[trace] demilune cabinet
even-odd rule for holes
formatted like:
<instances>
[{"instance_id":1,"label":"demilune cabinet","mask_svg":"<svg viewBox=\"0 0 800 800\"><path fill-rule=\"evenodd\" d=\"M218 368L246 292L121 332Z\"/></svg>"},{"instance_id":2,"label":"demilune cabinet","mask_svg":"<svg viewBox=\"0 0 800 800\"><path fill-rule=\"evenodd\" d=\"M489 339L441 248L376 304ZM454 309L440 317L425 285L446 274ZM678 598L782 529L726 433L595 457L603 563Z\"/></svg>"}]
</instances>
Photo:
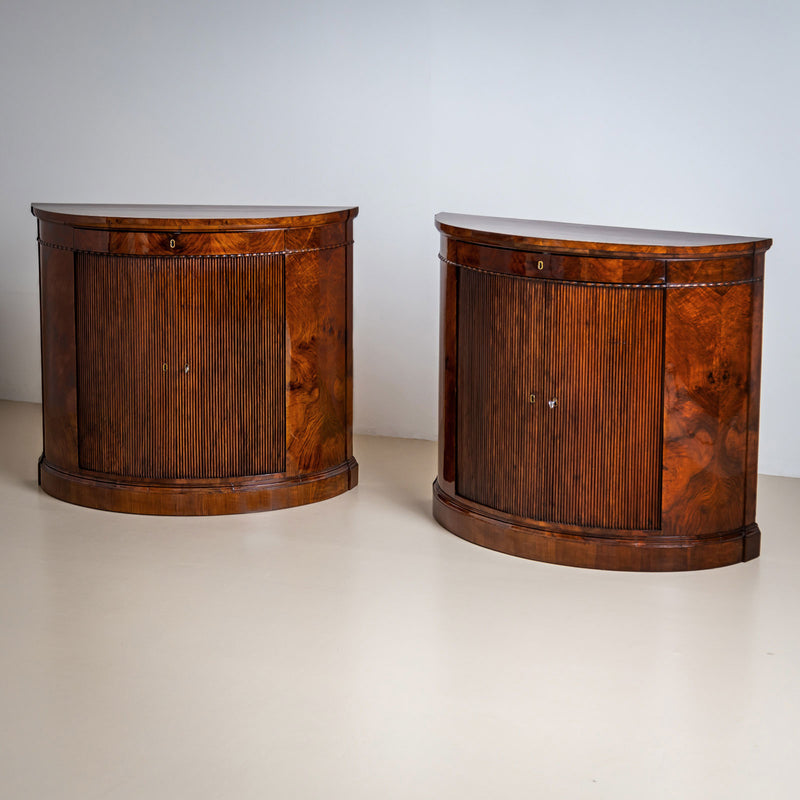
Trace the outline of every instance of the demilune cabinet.
<instances>
[{"instance_id":1,"label":"demilune cabinet","mask_svg":"<svg viewBox=\"0 0 800 800\"><path fill-rule=\"evenodd\" d=\"M63 500L109 510L157 514L216 514L273 509L321 500L355 486L358 467L352 453L352 227L357 208L158 206L32 205L39 231L44 449L38 472L42 489Z\"/></svg>"},{"instance_id":2,"label":"demilune cabinet","mask_svg":"<svg viewBox=\"0 0 800 800\"><path fill-rule=\"evenodd\" d=\"M487 547L528 558L576 566L634 570L679 570L721 566L757 557L761 536L755 520L764 252L772 245L768 239L615 228L444 214L435 217L442 235L439 472L434 488L434 514L439 522L459 536Z\"/></svg>"}]
</instances>

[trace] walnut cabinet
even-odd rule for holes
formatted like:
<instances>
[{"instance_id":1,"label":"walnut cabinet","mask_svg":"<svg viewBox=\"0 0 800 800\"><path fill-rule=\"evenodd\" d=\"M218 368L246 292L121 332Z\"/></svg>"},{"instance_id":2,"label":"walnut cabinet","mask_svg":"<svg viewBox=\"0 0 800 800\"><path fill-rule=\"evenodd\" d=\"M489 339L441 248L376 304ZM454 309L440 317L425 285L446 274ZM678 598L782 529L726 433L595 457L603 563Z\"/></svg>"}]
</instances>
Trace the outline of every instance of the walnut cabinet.
<instances>
[{"instance_id":1,"label":"walnut cabinet","mask_svg":"<svg viewBox=\"0 0 800 800\"><path fill-rule=\"evenodd\" d=\"M42 489L63 500L109 510L159 514L214 514L273 509L321 500L349 489L357 483L357 464L352 453L352 226L356 208L33 205L39 228L44 446L39 473Z\"/></svg>"},{"instance_id":2,"label":"walnut cabinet","mask_svg":"<svg viewBox=\"0 0 800 800\"><path fill-rule=\"evenodd\" d=\"M528 558L578 566L635 570L676 570L720 566L753 558L759 554L760 533L755 520L763 270L769 239L610 228L445 214L438 214L442 284L439 473L434 486L434 515L447 529L477 544Z\"/></svg>"}]
</instances>

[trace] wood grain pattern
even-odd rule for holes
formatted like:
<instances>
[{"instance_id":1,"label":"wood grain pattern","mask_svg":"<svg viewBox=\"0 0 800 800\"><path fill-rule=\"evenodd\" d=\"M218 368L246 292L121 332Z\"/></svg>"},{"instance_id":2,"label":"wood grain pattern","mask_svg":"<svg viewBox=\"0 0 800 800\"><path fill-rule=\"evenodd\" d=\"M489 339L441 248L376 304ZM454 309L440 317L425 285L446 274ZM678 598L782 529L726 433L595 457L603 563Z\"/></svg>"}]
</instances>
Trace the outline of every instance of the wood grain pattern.
<instances>
[{"instance_id":1,"label":"wood grain pattern","mask_svg":"<svg viewBox=\"0 0 800 800\"><path fill-rule=\"evenodd\" d=\"M459 274L456 451L456 494L493 508L535 519L548 519L553 488L549 476L551 450L547 438L546 396L547 388L544 371L548 348L545 338L548 284L461 269Z\"/></svg>"},{"instance_id":2,"label":"wood grain pattern","mask_svg":"<svg viewBox=\"0 0 800 800\"><path fill-rule=\"evenodd\" d=\"M63 469L75 469L78 465L78 436L73 258L72 252L39 246L42 376L43 430L44 456L53 464Z\"/></svg>"},{"instance_id":3,"label":"wood grain pattern","mask_svg":"<svg viewBox=\"0 0 800 800\"><path fill-rule=\"evenodd\" d=\"M487 506L531 519L616 529L655 529L660 525L659 467L660 453L662 292L562 285L490 275L463 269L460 280L458 411L458 494Z\"/></svg>"},{"instance_id":4,"label":"wood grain pattern","mask_svg":"<svg viewBox=\"0 0 800 800\"><path fill-rule=\"evenodd\" d=\"M446 490L455 493L456 470L457 405L458 396L457 385L458 301L458 282L459 270L454 266L443 261L441 265L440 283L441 281L439 393L439 408L438 469L439 480Z\"/></svg>"},{"instance_id":5,"label":"wood grain pattern","mask_svg":"<svg viewBox=\"0 0 800 800\"><path fill-rule=\"evenodd\" d=\"M612 258L600 258L555 255L550 258L550 277L565 281L609 283L618 284L663 284L665 280L665 261L656 259Z\"/></svg>"},{"instance_id":6,"label":"wood grain pattern","mask_svg":"<svg viewBox=\"0 0 800 800\"><path fill-rule=\"evenodd\" d=\"M271 228L291 228L343 223L357 215L358 208L335 207L267 206L204 205L64 204L32 203L31 212L41 220L63 224L76 228L134 231L164 230L169 231L236 231Z\"/></svg>"},{"instance_id":7,"label":"wood grain pattern","mask_svg":"<svg viewBox=\"0 0 800 800\"><path fill-rule=\"evenodd\" d=\"M551 305L547 321L549 337L545 369L549 393L559 400L555 410L540 404L550 423L552 501L548 520L615 529L657 529L660 522L660 485L659 468L661 431L663 290L567 285L550 287Z\"/></svg>"},{"instance_id":8,"label":"wood grain pattern","mask_svg":"<svg viewBox=\"0 0 800 800\"><path fill-rule=\"evenodd\" d=\"M434 486L434 515L443 525L469 541L509 553L556 563L611 569L660 570L711 568L756 558L760 551L760 530L755 522L764 251L772 242L767 239L594 228L528 221L437 215L443 265L440 382L440 473Z\"/></svg>"},{"instance_id":9,"label":"wood grain pattern","mask_svg":"<svg viewBox=\"0 0 800 800\"><path fill-rule=\"evenodd\" d=\"M754 260L751 255L731 258L668 260L668 284L675 284L720 283L745 281L753 278L753 266Z\"/></svg>"},{"instance_id":10,"label":"wood grain pattern","mask_svg":"<svg viewBox=\"0 0 800 800\"><path fill-rule=\"evenodd\" d=\"M249 253L283 252L285 231L281 229L273 229L256 231L220 232L201 232L165 231L149 232L113 230L77 229L75 233L75 250L124 255L155 256L218 255Z\"/></svg>"},{"instance_id":11,"label":"wood grain pattern","mask_svg":"<svg viewBox=\"0 0 800 800\"><path fill-rule=\"evenodd\" d=\"M437 229L451 239L515 250L530 250L571 255L624 256L687 256L697 258L726 257L735 253L748 254L762 252L771 246L772 241L767 238L653 230L491 217L445 213L438 213L435 218Z\"/></svg>"},{"instance_id":12,"label":"wood grain pattern","mask_svg":"<svg viewBox=\"0 0 800 800\"><path fill-rule=\"evenodd\" d=\"M286 470L289 475L319 470L341 462L346 458L347 411L347 259L343 248L298 254L286 254L286 341L287 357L286 442Z\"/></svg>"},{"instance_id":13,"label":"wood grain pattern","mask_svg":"<svg viewBox=\"0 0 800 800\"><path fill-rule=\"evenodd\" d=\"M285 404L284 305L283 256L240 256L223 259L153 257L144 265L131 258L80 253L76 261L76 306L78 357L80 465L83 469L132 477L180 478L227 477L275 473L284 471Z\"/></svg>"},{"instance_id":14,"label":"wood grain pattern","mask_svg":"<svg viewBox=\"0 0 800 800\"><path fill-rule=\"evenodd\" d=\"M39 224L41 271L44 452L39 466L42 489L69 502L116 511L155 514L220 514L281 508L325 499L357 485L359 469L352 450L352 230L357 208L62 206L33 205Z\"/></svg>"},{"instance_id":15,"label":"wood grain pattern","mask_svg":"<svg viewBox=\"0 0 800 800\"><path fill-rule=\"evenodd\" d=\"M600 537L585 532L564 532L555 522L536 525L520 521L510 522L501 518L501 514L480 512L444 491L434 481L433 514L438 522L461 538L481 546L520 557L567 566L624 571L665 571L696 570L730 565L759 556L760 531L755 525L713 537L696 537L689 535L673 537L641 537L632 540L629 536L615 536L606 530Z\"/></svg>"},{"instance_id":16,"label":"wood grain pattern","mask_svg":"<svg viewBox=\"0 0 800 800\"><path fill-rule=\"evenodd\" d=\"M88 507L123 513L194 516L248 513L281 509L317 502L334 497L358 484L358 466L353 458L329 470L291 478L264 476L252 478L229 478L224 481L177 480L154 482L112 479L90 473L60 471L44 460L40 465L40 483L43 490L60 500Z\"/></svg>"},{"instance_id":17,"label":"wood grain pattern","mask_svg":"<svg viewBox=\"0 0 800 800\"><path fill-rule=\"evenodd\" d=\"M345 375L345 447L347 460L353 460L353 420L354 394L353 377L354 373L353 342L354 291L353 286L353 251L349 243L353 242L353 222L350 218L345 225L345 241L348 243L344 250L345 256L345 292L346 334L345 357L346 364Z\"/></svg>"},{"instance_id":18,"label":"wood grain pattern","mask_svg":"<svg viewBox=\"0 0 800 800\"><path fill-rule=\"evenodd\" d=\"M744 524L749 525L755 524L758 474L758 458L762 354L764 253L754 256L753 274L756 280L751 287L751 321L749 359L749 378L746 461L745 479L746 483L745 495Z\"/></svg>"},{"instance_id":19,"label":"wood grain pattern","mask_svg":"<svg viewBox=\"0 0 800 800\"><path fill-rule=\"evenodd\" d=\"M503 249L443 238L442 249L445 254L442 258L446 263L493 272L545 280L626 284L665 284L666 261L657 259L611 258L597 258Z\"/></svg>"},{"instance_id":20,"label":"wood grain pattern","mask_svg":"<svg viewBox=\"0 0 800 800\"><path fill-rule=\"evenodd\" d=\"M735 530L744 525L744 510L749 382L750 375L751 285L673 289L668 292L666 310L663 482L663 533L675 535L688 531L698 534Z\"/></svg>"}]
</instances>

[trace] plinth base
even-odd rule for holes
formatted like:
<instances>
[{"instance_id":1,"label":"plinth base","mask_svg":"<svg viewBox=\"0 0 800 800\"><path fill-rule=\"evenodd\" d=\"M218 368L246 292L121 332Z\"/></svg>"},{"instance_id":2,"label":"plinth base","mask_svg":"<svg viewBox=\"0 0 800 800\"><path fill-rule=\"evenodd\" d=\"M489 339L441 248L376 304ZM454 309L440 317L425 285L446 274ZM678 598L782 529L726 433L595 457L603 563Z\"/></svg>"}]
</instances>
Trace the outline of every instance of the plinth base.
<instances>
[{"instance_id":1,"label":"plinth base","mask_svg":"<svg viewBox=\"0 0 800 800\"><path fill-rule=\"evenodd\" d=\"M148 481L73 474L57 469L41 458L39 464L39 482L43 490L58 499L79 505L118 512L160 515L210 515L244 513L280 509L325 500L356 486L358 482L358 463L352 458L329 470L294 478L267 476L252 476L212 480L198 479Z\"/></svg>"},{"instance_id":2,"label":"plinth base","mask_svg":"<svg viewBox=\"0 0 800 800\"><path fill-rule=\"evenodd\" d=\"M679 571L721 567L756 558L760 551L760 530L756 524L732 531L698 537L663 536L657 530L648 535L628 531L578 532L553 523L512 521L503 513L455 498L445 493L435 480L433 487L433 513L436 520L444 527L461 538L484 547L524 558L562 565L601 569L632 571Z\"/></svg>"}]
</instances>

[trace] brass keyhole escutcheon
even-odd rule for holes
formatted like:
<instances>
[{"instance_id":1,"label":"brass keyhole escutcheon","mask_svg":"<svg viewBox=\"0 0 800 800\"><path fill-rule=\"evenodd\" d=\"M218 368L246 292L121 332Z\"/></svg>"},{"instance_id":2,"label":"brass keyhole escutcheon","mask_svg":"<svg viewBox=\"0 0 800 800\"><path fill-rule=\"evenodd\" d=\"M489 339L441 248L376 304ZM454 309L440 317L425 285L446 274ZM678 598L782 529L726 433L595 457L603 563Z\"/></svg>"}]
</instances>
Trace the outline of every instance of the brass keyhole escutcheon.
<instances>
[{"instance_id":1,"label":"brass keyhole escutcheon","mask_svg":"<svg viewBox=\"0 0 800 800\"><path fill-rule=\"evenodd\" d=\"M535 394L531 393L529 397L529 400L531 404L534 404L536 399L536 398Z\"/></svg>"},{"instance_id":2,"label":"brass keyhole escutcheon","mask_svg":"<svg viewBox=\"0 0 800 800\"><path fill-rule=\"evenodd\" d=\"M173 249L176 247L176 242L175 238L170 238L169 243L170 248Z\"/></svg>"},{"instance_id":3,"label":"brass keyhole escutcheon","mask_svg":"<svg viewBox=\"0 0 800 800\"><path fill-rule=\"evenodd\" d=\"M539 260L537 266L538 270L543 270L544 266L544 264L542 260Z\"/></svg>"},{"instance_id":4,"label":"brass keyhole escutcheon","mask_svg":"<svg viewBox=\"0 0 800 800\"><path fill-rule=\"evenodd\" d=\"M168 367L167 363L163 363L162 368L163 372L167 372L168 371Z\"/></svg>"}]
</instances>

